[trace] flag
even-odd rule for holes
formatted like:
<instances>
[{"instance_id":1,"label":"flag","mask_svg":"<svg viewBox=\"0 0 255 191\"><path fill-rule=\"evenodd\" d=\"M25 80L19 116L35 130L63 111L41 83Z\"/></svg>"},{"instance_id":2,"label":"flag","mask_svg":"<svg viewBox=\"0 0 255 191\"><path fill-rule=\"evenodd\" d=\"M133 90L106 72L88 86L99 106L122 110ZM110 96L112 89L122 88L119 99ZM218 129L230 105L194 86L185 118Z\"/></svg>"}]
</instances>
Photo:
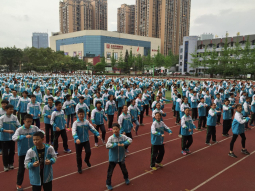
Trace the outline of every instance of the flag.
<instances>
[{"instance_id":1,"label":"flag","mask_svg":"<svg viewBox=\"0 0 255 191\"><path fill-rule=\"evenodd\" d=\"M137 52L139 51L139 47L138 45Z\"/></svg>"}]
</instances>

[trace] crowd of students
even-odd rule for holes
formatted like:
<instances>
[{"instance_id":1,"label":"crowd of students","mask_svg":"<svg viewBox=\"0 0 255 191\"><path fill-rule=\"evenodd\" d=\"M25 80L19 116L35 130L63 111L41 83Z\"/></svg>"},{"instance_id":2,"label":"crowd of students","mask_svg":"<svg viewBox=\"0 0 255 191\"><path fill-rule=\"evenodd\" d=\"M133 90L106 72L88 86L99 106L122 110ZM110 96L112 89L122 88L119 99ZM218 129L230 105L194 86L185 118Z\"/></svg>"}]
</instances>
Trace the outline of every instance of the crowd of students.
<instances>
[{"instance_id":1,"label":"crowd of students","mask_svg":"<svg viewBox=\"0 0 255 191\"><path fill-rule=\"evenodd\" d=\"M164 110L164 105L171 100L166 100L166 91L170 91L173 105L172 109L177 125L180 125L179 137L182 137L181 154L186 155L191 153L190 148L193 142L193 130L201 130L207 128L205 143L209 145L217 143L216 138L216 127L220 122L223 114L223 124L222 135L227 137L232 126L233 136L230 145L229 156L237 158L232 149L239 134L242 139L242 154L250 155L245 146L245 130L249 130L248 123L252 126L255 119L255 97L252 83L221 81L222 82L163 79L140 77L128 77L124 78L99 76L93 78L85 75L47 76L40 77L28 74L12 74L0 77L2 83L0 88L2 97L0 113L0 151L3 159L4 171L14 170L15 141L18 145L19 167L17 177L17 190L22 190L25 167L29 169L30 182L34 190L41 190L41 186L48 191L52 190L52 166L56 161L58 153L58 137L62 136L64 152L71 153L68 144L67 132L71 131L75 144L78 173L82 174L82 159L81 154L84 147L86 153L84 161L88 167L91 167L90 161L91 151L89 139L89 130L94 134L95 146L99 147L99 139L109 150L109 165L107 175L106 186L108 190L112 190L111 179L114 168L118 163L122 171L126 185L130 183L125 163L125 159L128 148L132 141L132 131L138 134L139 126L143 126L144 113L149 118L149 110L152 110L151 141L151 161L150 168L157 171L157 167L163 167L162 161L164 156L164 142L165 130L170 136L172 132L162 119L167 116ZM107 128L114 133L106 141L106 129L103 121L107 121ZM40 121L41 117L45 126L45 132L40 129ZM114 116L117 112L118 123L114 123ZM235 104L238 93L240 95L239 104ZM198 127L193 123L198 119Z\"/></svg>"}]
</instances>

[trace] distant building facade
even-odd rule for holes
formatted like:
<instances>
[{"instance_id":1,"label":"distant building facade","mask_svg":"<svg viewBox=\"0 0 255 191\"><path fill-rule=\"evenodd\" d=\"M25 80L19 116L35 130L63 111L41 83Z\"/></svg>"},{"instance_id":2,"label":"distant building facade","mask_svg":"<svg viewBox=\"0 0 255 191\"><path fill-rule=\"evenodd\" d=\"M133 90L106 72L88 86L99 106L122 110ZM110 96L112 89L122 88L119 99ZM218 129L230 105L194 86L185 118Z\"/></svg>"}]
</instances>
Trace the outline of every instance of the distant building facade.
<instances>
[{"instance_id":1,"label":"distant building facade","mask_svg":"<svg viewBox=\"0 0 255 191\"><path fill-rule=\"evenodd\" d=\"M49 47L48 38L48 33L33 33L32 36L32 47L39 48L45 48Z\"/></svg>"}]
</instances>

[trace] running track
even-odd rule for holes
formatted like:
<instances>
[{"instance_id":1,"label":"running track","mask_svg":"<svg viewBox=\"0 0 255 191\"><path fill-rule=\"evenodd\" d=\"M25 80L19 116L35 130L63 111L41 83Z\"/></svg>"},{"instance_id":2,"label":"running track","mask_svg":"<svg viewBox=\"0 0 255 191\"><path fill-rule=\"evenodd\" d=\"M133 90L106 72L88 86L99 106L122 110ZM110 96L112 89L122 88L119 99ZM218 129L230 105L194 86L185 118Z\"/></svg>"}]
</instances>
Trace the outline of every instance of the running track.
<instances>
[{"instance_id":1,"label":"running track","mask_svg":"<svg viewBox=\"0 0 255 191\"><path fill-rule=\"evenodd\" d=\"M130 191L131 188L134 191L146 190L177 191L216 191L243 191L255 191L254 175L255 169L253 164L255 159L255 147L254 142L255 130L246 132L247 141L246 146L251 155L247 157L241 153L241 141L240 136L237 140L234 148L235 154L239 157L236 159L228 157L229 147L231 137L221 137L222 125L217 126L217 138L218 144L210 146L205 145L206 131L195 131L193 136L194 142L190 149L192 154L185 156L181 156L181 138L178 137L179 127L175 125L175 118L173 118L173 114L170 103L164 107L167 115L164 119L165 124L173 130L173 135L166 134L165 139L165 155L163 161L164 167L152 172L150 166L150 128L152 121L151 117L145 117L144 122L145 126L140 127L138 137L134 136L133 142L129 148L129 152L126 159L126 163L129 174L129 178L131 182L128 186L124 184L122 174L120 168L116 166L112 179L112 185L116 191ZM99 149L94 147L94 138L91 133L90 141L92 152L90 161L93 167L89 168L83 162L83 174L78 174L76 165L75 146L70 132L67 132L69 141L68 140L69 148L73 151L70 155L63 152L62 142L59 146L59 155L56 162L53 166L54 175L53 186L53 191L71 190L80 191L84 190L93 191L102 191L106 190L105 184L108 166L108 150L100 143ZM1 191L10 191L15 190L18 162L18 156L16 153L14 162L15 169L8 172L3 172L3 163L0 164L0 169ZM29 182L28 173L26 169L23 185L24 190L32 190ZM113 133L107 131L106 139ZM43 130L45 125L41 124Z\"/></svg>"}]
</instances>

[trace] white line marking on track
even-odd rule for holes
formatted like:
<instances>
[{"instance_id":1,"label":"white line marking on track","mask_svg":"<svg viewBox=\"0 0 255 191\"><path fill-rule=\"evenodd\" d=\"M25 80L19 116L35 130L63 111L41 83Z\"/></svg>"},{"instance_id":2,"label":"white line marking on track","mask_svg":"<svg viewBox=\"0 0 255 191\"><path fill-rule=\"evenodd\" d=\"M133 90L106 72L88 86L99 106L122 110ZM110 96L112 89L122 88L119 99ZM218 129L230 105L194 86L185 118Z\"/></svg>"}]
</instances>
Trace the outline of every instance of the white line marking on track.
<instances>
[{"instance_id":1,"label":"white line marking on track","mask_svg":"<svg viewBox=\"0 0 255 191\"><path fill-rule=\"evenodd\" d=\"M253 152L239 160L234 163L221 171L205 181L189 191L194 191L196 190L207 183L221 174L237 164L244 160L251 155L255 153L255 151L253 151Z\"/></svg>"}]
</instances>

